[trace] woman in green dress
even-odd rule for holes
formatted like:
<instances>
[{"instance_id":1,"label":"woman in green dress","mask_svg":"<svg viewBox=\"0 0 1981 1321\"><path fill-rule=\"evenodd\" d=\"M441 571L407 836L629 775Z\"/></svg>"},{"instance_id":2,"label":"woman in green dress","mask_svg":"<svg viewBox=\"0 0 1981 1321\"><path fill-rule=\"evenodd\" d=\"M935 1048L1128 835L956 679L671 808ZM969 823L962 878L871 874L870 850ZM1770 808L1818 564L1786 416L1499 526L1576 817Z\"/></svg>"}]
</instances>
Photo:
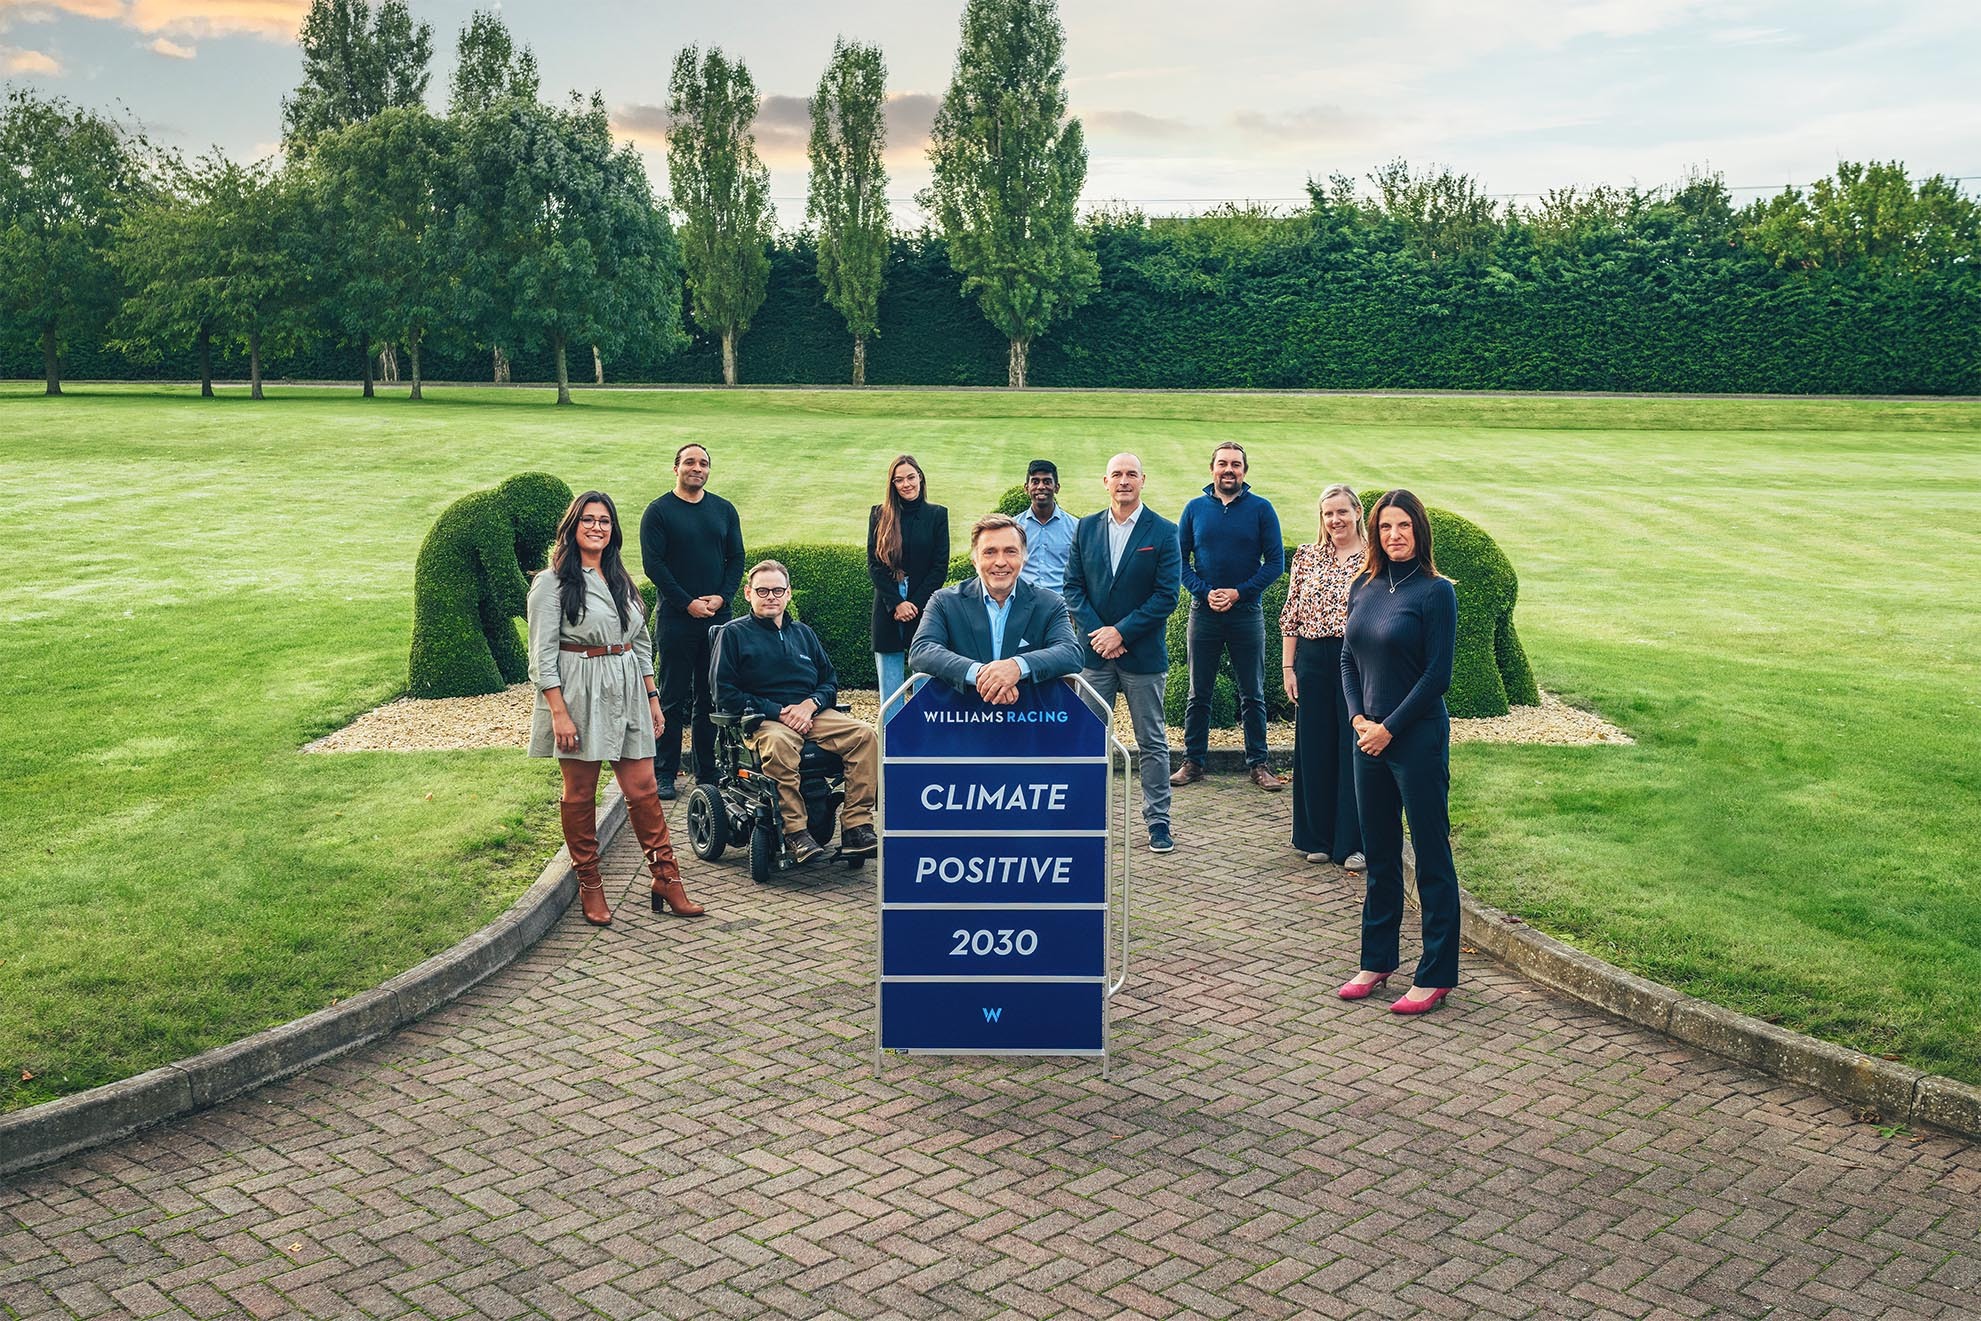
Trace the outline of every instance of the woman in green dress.
<instances>
[{"instance_id":1,"label":"woman in green dress","mask_svg":"<svg viewBox=\"0 0 1981 1321\"><path fill-rule=\"evenodd\" d=\"M549 565L530 585L527 608L531 679L536 688L529 756L558 758L563 781L560 808L564 838L578 878L582 915L594 925L607 925L611 918L598 865L594 799L601 762L610 760L652 875L652 909L692 917L705 911L688 898L675 859L653 769L656 738L665 725L655 685L651 638L639 589L622 562L623 536L613 501L602 491L588 491L575 498L559 523Z\"/></svg>"}]
</instances>

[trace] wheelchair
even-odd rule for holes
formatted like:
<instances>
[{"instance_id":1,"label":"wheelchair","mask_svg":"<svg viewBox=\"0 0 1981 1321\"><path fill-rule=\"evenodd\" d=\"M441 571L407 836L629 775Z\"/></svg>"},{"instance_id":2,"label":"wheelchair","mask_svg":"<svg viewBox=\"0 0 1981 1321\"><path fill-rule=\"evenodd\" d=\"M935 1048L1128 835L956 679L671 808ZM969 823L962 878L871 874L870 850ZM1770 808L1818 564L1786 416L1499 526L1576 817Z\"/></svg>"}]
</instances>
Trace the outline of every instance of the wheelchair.
<instances>
[{"instance_id":1,"label":"wheelchair","mask_svg":"<svg viewBox=\"0 0 1981 1321\"><path fill-rule=\"evenodd\" d=\"M715 711L717 781L697 785L688 798L686 814L689 845L695 856L705 862L717 862L731 846L748 848L751 878L760 885L797 866L785 844L777 788L746 739L767 718L759 712L732 714ZM809 833L822 848L831 846L845 794L843 760L807 740L800 760L800 792L805 804ZM845 854L843 845L817 861L861 869L870 854Z\"/></svg>"}]
</instances>

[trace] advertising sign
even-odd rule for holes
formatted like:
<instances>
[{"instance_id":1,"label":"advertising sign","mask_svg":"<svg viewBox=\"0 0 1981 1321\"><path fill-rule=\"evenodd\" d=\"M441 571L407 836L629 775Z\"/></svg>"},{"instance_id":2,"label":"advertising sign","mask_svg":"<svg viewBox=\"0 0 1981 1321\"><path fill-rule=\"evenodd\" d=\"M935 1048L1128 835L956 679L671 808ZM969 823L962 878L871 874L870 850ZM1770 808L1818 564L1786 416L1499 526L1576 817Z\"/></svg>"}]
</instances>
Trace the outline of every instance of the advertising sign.
<instances>
[{"instance_id":1,"label":"advertising sign","mask_svg":"<svg viewBox=\"0 0 1981 1321\"><path fill-rule=\"evenodd\" d=\"M879 944L879 1046L885 1050L944 1053L1100 1054L1106 1045L1108 905L1109 730L1068 682L1026 686L1017 704L998 706L930 680L887 716L882 767Z\"/></svg>"}]
</instances>

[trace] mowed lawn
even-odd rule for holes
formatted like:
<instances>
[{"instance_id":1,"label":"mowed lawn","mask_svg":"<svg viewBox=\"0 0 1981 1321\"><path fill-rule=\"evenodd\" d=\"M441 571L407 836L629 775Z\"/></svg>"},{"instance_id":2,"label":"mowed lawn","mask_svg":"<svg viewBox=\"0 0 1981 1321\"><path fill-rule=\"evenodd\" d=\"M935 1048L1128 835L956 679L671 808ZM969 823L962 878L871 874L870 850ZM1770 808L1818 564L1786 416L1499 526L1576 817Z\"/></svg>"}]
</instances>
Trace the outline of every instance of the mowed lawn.
<instances>
[{"instance_id":1,"label":"mowed lawn","mask_svg":"<svg viewBox=\"0 0 1981 1321\"><path fill-rule=\"evenodd\" d=\"M668 484L672 450L692 438L714 451L714 487L740 507L748 540L858 540L892 455L915 453L959 528L1042 455L1059 461L1074 509L1093 510L1105 457L1127 447L1144 457L1152 505L1171 516L1201 487L1213 442L1240 438L1293 539L1311 538L1313 504L1325 484L1402 485L1487 527L1522 577L1517 621L1542 685L1611 716L1639 740L1629 748L1460 747L1454 769L1460 875L1477 893L1594 953L1695 994L1867 1051L1981 1082L1981 691L1981 405L1924 403L872 392L592 392L560 410L541 391L435 390L427 403L302 388L201 402L191 392L77 387L60 400L0 387L0 694L0 1059L12 1108L127 1075L324 1006L440 950L508 905L557 846L554 772L516 752L302 756L297 748L403 688L415 549L437 513L458 496L530 467L612 491L629 521ZM1218 894L1218 821L1195 818L1178 797L1179 846L1202 859L1204 902Z\"/></svg>"}]
</instances>

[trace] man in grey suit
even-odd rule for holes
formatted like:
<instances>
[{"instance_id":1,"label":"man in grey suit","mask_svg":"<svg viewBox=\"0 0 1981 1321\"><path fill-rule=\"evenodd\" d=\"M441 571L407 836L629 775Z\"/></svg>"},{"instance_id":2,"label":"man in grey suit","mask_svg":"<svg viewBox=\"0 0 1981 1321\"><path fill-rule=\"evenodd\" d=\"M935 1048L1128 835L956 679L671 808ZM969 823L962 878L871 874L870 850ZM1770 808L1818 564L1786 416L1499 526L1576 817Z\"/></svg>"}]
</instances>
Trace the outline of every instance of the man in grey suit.
<instances>
[{"instance_id":1,"label":"man in grey suit","mask_svg":"<svg viewBox=\"0 0 1981 1321\"><path fill-rule=\"evenodd\" d=\"M959 689L974 689L987 703L1016 703L1025 682L1049 682L1080 670L1082 649L1059 593L1023 582L1019 576L1025 559L1025 533L1011 517L996 513L979 519L971 529L971 560L977 572L975 579L936 592L930 599L908 655L908 669L929 674Z\"/></svg>"},{"instance_id":2,"label":"man in grey suit","mask_svg":"<svg viewBox=\"0 0 1981 1321\"><path fill-rule=\"evenodd\" d=\"M1084 635L1083 677L1111 707L1118 692L1125 695L1138 747L1145 824L1152 852L1172 851L1170 765L1164 703L1167 670L1166 623L1179 601L1181 562L1177 526L1140 502L1145 478L1137 456L1125 452L1110 458L1103 481L1110 507L1078 521L1064 579L1066 605L1079 633Z\"/></svg>"}]
</instances>

